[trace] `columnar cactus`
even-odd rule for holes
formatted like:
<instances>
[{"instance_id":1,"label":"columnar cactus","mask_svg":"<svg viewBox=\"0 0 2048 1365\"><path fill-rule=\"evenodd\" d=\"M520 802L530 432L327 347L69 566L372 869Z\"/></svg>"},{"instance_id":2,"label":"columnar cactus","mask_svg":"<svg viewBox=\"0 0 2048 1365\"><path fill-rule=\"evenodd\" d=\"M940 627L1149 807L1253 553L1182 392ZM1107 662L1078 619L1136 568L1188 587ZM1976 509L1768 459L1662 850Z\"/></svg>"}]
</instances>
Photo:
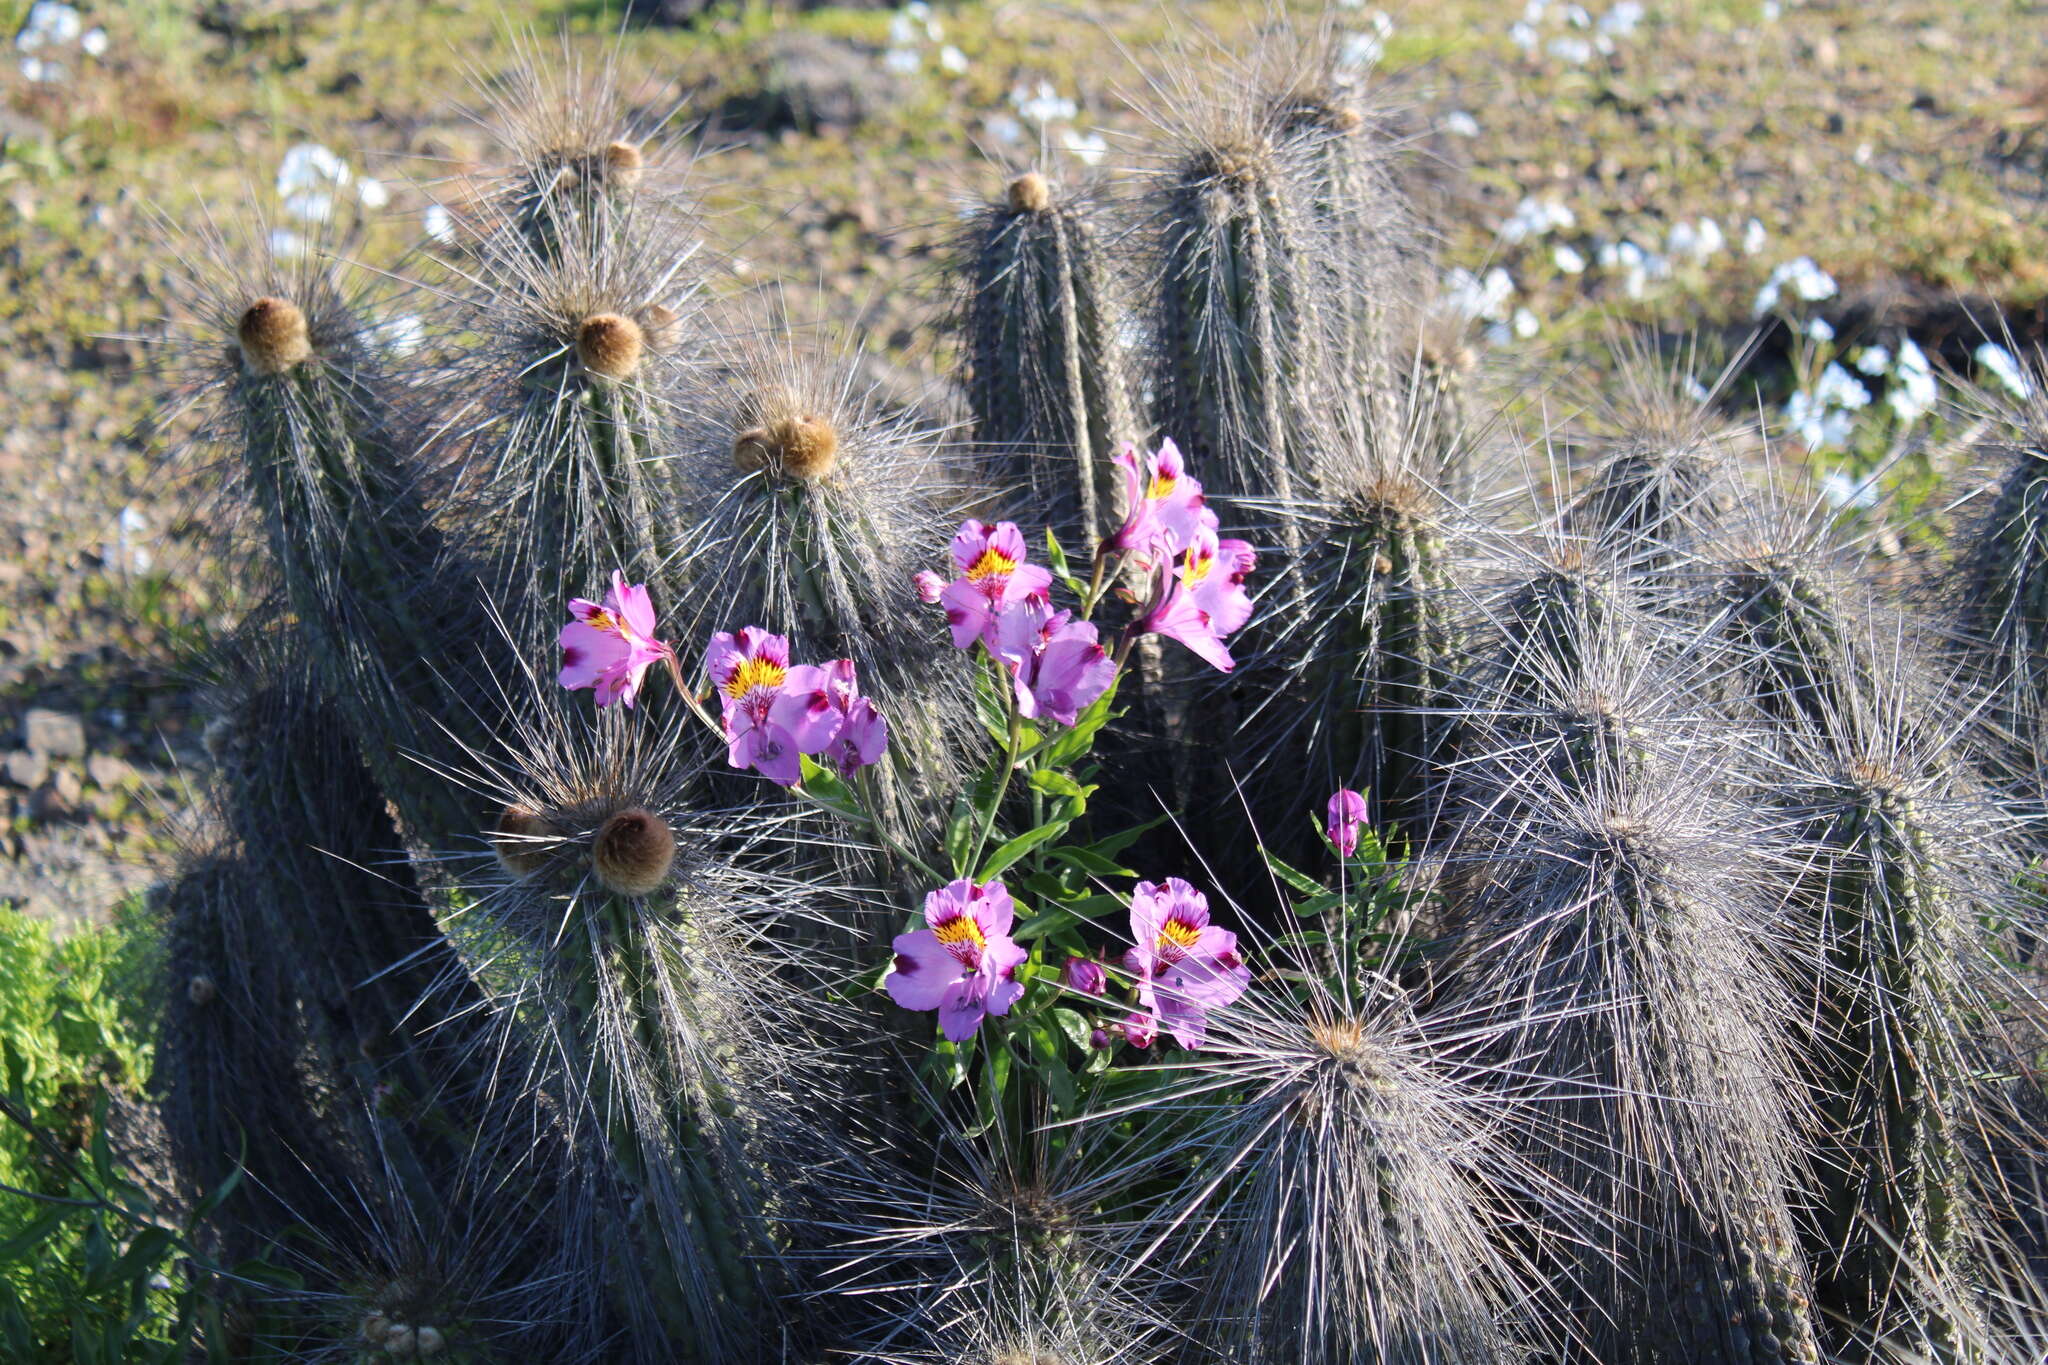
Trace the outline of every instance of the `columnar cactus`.
<instances>
[{"instance_id":1,"label":"columnar cactus","mask_svg":"<svg viewBox=\"0 0 2048 1365\"><path fill-rule=\"evenodd\" d=\"M211 400L212 422L201 440L227 454L234 479L260 522L273 566L328 697L345 709L366 763L414 836L443 836L472 826L474 817L405 753L446 753L448 726L460 731L469 714L462 684L490 643L467 604L429 591L439 574L453 570L442 533L433 520L424 476L405 451L400 390L341 267L279 257L270 243L246 244L212 232L190 247L194 268L181 289L195 329L188 343L221 357L198 395Z\"/></svg>"},{"instance_id":2,"label":"columnar cactus","mask_svg":"<svg viewBox=\"0 0 2048 1365\"><path fill-rule=\"evenodd\" d=\"M1491 1099L1460 1059L1462 1026L1421 1023L1394 983L1332 980L1308 968L1305 988L1248 996L1240 1009L1218 1015L1199 1055L1140 1112L1163 1150L1182 1144L1208 1154L1162 1191L1154 1221L1179 1272L1195 1283L1189 1326L1195 1347L1219 1358L1252 1362L1437 1361L1452 1365L1488 1365L1515 1360L1536 1341L1535 1289L1510 1251L1495 1196L1509 1188L1538 1201L1563 1195L1507 1147L1505 1128L1485 1116ZM1192 1101L1199 1095L1242 1090L1247 1102L1208 1109ZM1170 1159L1141 1142L1135 1163L1171 1169Z\"/></svg>"},{"instance_id":3,"label":"columnar cactus","mask_svg":"<svg viewBox=\"0 0 2048 1365\"><path fill-rule=\"evenodd\" d=\"M1221 494L1286 501L1307 494L1333 401L1330 347L1338 326L1325 312L1331 305L1323 265L1328 233L1314 212L1302 141L1290 135L1284 116L1271 112L1232 121L1216 134L1193 134L1154 189L1157 246L1155 339L1160 350L1154 425L1174 436L1195 463L1213 472L1213 488Z\"/></svg>"},{"instance_id":4,"label":"columnar cactus","mask_svg":"<svg viewBox=\"0 0 2048 1365\"><path fill-rule=\"evenodd\" d=\"M852 658L865 688L891 716L890 803L904 833L916 828L918 802L946 789L962 770L963 748L978 733L968 674L942 637L935 637L913 576L948 562L944 536L957 511L983 490L976 468L910 415L887 411L845 360L805 354L793 339L743 336L685 404L692 416L681 439L679 510L691 586L676 628L693 653L726 622L743 619L788 637L805 656Z\"/></svg>"},{"instance_id":5,"label":"columnar cactus","mask_svg":"<svg viewBox=\"0 0 2048 1365\"><path fill-rule=\"evenodd\" d=\"M1767 875L1772 865L1761 828L1741 824L1727 798L1727 764L1652 650L1644 620L1616 604L1597 615L1549 611L1538 635L1508 625L1496 684L1470 704L1486 720L1465 743L1467 828L1452 844L1455 913L1468 927L1454 972L1456 997L1492 1003L1500 1053L1553 1080L1555 1130L1541 1146L1561 1179L1617 1221L1599 1237L1614 1250L1568 1272L1587 1300L1592 1360L1819 1361L1809 1286L1787 1197L1798 1187L1801 1111L1785 1094L1796 1011L1778 948L1787 938Z\"/></svg>"},{"instance_id":6,"label":"columnar cactus","mask_svg":"<svg viewBox=\"0 0 2048 1365\"><path fill-rule=\"evenodd\" d=\"M1132 341L1090 204L1037 171L1027 171L1010 181L1004 199L981 210L961 248L965 384L978 438L997 462L991 473L1003 486L1029 489L1031 504L1052 525L1074 533L1070 551L1085 556L1119 521L1122 480L1109 462L1119 443L1138 437L1127 371Z\"/></svg>"},{"instance_id":7,"label":"columnar cactus","mask_svg":"<svg viewBox=\"0 0 2048 1365\"><path fill-rule=\"evenodd\" d=\"M522 650L550 644L565 599L596 592L616 569L656 587L670 601L682 579L680 532L670 516L673 403L669 373L685 349L698 280L690 268L699 244L681 207L649 198L620 207L605 203L554 231L550 253L542 255L506 221L495 224L475 243L476 260L463 272L472 282L450 325L487 339L465 360L461 389L478 395L461 420L463 464L475 474L478 522L495 530L492 594ZM434 414L440 430L458 426L447 415Z\"/></svg>"}]
</instances>

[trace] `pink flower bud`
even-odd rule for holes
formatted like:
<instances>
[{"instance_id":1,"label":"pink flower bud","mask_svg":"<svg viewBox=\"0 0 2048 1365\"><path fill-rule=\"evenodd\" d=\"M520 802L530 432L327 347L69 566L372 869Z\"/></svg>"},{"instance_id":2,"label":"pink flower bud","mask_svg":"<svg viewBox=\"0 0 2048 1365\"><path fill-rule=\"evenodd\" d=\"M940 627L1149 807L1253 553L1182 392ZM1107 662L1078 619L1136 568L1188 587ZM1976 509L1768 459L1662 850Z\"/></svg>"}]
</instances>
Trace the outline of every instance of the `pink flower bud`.
<instances>
[{"instance_id":1,"label":"pink flower bud","mask_svg":"<svg viewBox=\"0 0 2048 1365\"><path fill-rule=\"evenodd\" d=\"M1121 1025L1126 1041L1136 1048L1145 1049L1150 1047L1156 1035L1157 1021L1155 1017L1143 1012L1132 1012Z\"/></svg>"},{"instance_id":2,"label":"pink flower bud","mask_svg":"<svg viewBox=\"0 0 2048 1365\"><path fill-rule=\"evenodd\" d=\"M1109 1050L1113 1045L1113 1038L1107 1029L1098 1026L1091 1031L1090 1038L1090 1045L1093 1049L1101 1051Z\"/></svg>"},{"instance_id":3,"label":"pink flower bud","mask_svg":"<svg viewBox=\"0 0 2048 1365\"><path fill-rule=\"evenodd\" d=\"M1091 996L1100 996L1105 993L1107 981L1105 972L1101 964L1090 959L1070 956L1063 965L1062 980L1068 989Z\"/></svg>"},{"instance_id":4,"label":"pink flower bud","mask_svg":"<svg viewBox=\"0 0 2048 1365\"><path fill-rule=\"evenodd\" d=\"M1328 837L1340 856L1350 858L1356 851L1360 826L1366 818L1367 810L1365 800L1361 794L1348 788L1341 788L1330 797L1327 808L1327 823Z\"/></svg>"},{"instance_id":5,"label":"pink flower bud","mask_svg":"<svg viewBox=\"0 0 2048 1365\"><path fill-rule=\"evenodd\" d=\"M936 604L940 599L946 587L946 581L937 574L928 570L921 570L913 575L913 581L920 600L928 604Z\"/></svg>"}]
</instances>

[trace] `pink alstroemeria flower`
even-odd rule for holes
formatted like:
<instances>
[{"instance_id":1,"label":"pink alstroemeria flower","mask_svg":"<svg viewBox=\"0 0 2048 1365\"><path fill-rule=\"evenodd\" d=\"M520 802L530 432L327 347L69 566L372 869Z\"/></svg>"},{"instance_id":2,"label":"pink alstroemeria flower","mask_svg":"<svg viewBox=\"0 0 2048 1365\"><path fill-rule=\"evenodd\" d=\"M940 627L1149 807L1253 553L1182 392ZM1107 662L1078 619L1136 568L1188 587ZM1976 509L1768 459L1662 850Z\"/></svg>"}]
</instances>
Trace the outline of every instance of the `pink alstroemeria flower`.
<instances>
[{"instance_id":1,"label":"pink alstroemeria flower","mask_svg":"<svg viewBox=\"0 0 2048 1365\"><path fill-rule=\"evenodd\" d=\"M951 544L953 560L963 576L943 587L938 601L945 607L956 648L970 650L978 639L993 646L998 619L1029 599L1048 599L1052 577L1047 567L1029 564L1024 536L1014 523L1002 522L992 525L971 519L963 523ZM921 583L921 592L929 586Z\"/></svg>"},{"instance_id":2,"label":"pink alstroemeria flower","mask_svg":"<svg viewBox=\"0 0 2048 1365\"><path fill-rule=\"evenodd\" d=\"M928 894L924 911L928 927L893 939L894 964L883 983L895 1003L910 1010L937 1010L943 1036L956 1043L973 1036L985 1015L1003 1016L1025 991L1013 974L1028 958L1028 952L1008 936L1016 914L1011 897L1000 880L980 885L962 878Z\"/></svg>"},{"instance_id":3,"label":"pink alstroemeria flower","mask_svg":"<svg viewBox=\"0 0 2048 1365\"><path fill-rule=\"evenodd\" d=\"M1099 642L1095 625L1072 620L1070 612L1053 612L1045 598L1033 598L1002 614L991 652L1010 668L1020 714L1029 719L1047 717L1063 725L1074 725L1080 712L1102 695L1116 678L1117 664Z\"/></svg>"},{"instance_id":4,"label":"pink alstroemeria flower","mask_svg":"<svg viewBox=\"0 0 2048 1365\"><path fill-rule=\"evenodd\" d=\"M787 638L749 626L738 633L718 632L712 636L706 659L707 672L721 698L729 761L734 768L754 768L779 785L794 786L801 778L800 752L815 752L830 740L837 729L837 713L828 708L822 717L813 712L810 702L824 684L817 667L790 668Z\"/></svg>"},{"instance_id":5,"label":"pink alstroemeria flower","mask_svg":"<svg viewBox=\"0 0 2048 1365\"><path fill-rule=\"evenodd\" d=\"M1163 599L1146 617L1142 628L1180 641L1219 671L1231 672L1235 663L1223 640L1248 622L1254 608L1242 584L1257 560L1249 543L1235 539L1219 541L1211 527L1200 527L1185 549L1176 570L1177 579Z\"/></svg>"},{"instance_id":6,"label":"pink alstroemeria flower","mask_svg":"<svg viewBox=\"0 0 2048 1365\"><path fill-rule=\"evenodd\" d=\"M1175 443L1167 438L1153 454L1143 455L1134 444L1124 443L1112 460L1125 471L1128 511L1125 522L1112 536L1111 547L1138 555L1141 561L1169 558L1190 543L1200 526L1216 527L1216 517L1206 506L1201 484L1186 472L1184 460Z\"/></svg>"},{"instance_id":7,"label":"pink alstroemeria flower","mask_svg":"<svg viewBox=\"0 0 2048 1365\"><path fill-rule=\"evenodd\" d=\"M1132 1032L1133 1023L1141 1023L1148 1044L1152 1027L1161 1026L1185 1049L1199 1048L1205 1040L1207 1013L1234 1002L1249 986L1250 972L1238 957L1235 933L1210 925L1206 897L1182 879L1169 877L1164 884L1141 882L1134 890L1130 914L1135 946L1126 952L1123 965L1136 978L1140 1011L1125 1023L1126 1035L1134 1045L1144 1046Z\"/></svg>"},{"instance_id":8,"label":"pink alstroemeria flower","mask_svg":"<svg viewBox=\"0 0 2048 1365\"><path fill-rule=\"evenodd\" d=\"M791 726L802 752L822 756L844 776L877 762L887 747L887 722L870 700L859 693L854 661L842 658L822 667L792 667L784 686L786 692L803 700L803 718Z\"/></svg>"},{"instance_id":9,"label":"pink alstroemeria flower","mask_svg":"<svg viewBox=\"0 0 2048 1365\"><path fill-rule=\"evenodd\" d=\"M646 586L626 584L623 572L614 570L612 587L601 604L573 598L567 606L573 619L560 630L558 641L561 651L560 686L570 690L594 689L594 699L601 708L617 702L631 708L649 667L669 655L671 647L655 638L656 618Z\"/></svg>"},{"instance_id":10,"label":"pink alstroemeria flower","mask_svg":"<svg viewBox=\"0 0 2048 1365\"><path fill-rule=\"evenodd\" d=\"M1360 793L1347 788L1339 788L1329 799L1326 811L1327 830L1330 841L1341 857L1350 858L1356 850L1360 828L1367 815L1366 799Z\"/></svg>"}]
</instances>

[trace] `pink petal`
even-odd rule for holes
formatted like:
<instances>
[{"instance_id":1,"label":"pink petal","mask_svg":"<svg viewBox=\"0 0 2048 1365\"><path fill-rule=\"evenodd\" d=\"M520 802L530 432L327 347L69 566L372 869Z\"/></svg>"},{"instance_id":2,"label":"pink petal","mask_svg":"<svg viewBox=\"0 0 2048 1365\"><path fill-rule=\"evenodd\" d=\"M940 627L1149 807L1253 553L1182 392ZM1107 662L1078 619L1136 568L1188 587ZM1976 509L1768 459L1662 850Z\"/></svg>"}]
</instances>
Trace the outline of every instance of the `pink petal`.
<instances>
[{"instance_id":1,"label":"pink petal","mask_svg":"<svg viewBox=\"0 0 2048 1365\"><path fill-rule=\"evenodd\" d=\"M1000 937L1007 943L1007 936L1014 922L1014 903L1004 884L999 881L993 881L978 889L979 893L971 903L971 912L984 938L992 943Z\"/></svg>"},{"instance_id":2,"label":"pink petal","mask_svg":"<svg viewBox=\"0 0 2048 1365\"><path fill-rule=\"evenodd\" d=\"M977 976L957 981L947 987L938 1006L942 1034L951 1041L959 1043L974 1035L987 1012L988 986L986 980Z\"/></svg>"},{"instance_id":3,"label":"pink petal","mask_svg":"<svg viewBox=\"0 0 2048 1365\"><path fill-rule=\"evenodd\" d=\"M892 1000L900 1006L912 1010L937 1010L947 988L959 980L961 973L960 964L927 928L895 937L891 945L895 956L894 966L884 979L884 985Z\"/></svg>"}]
</instances>

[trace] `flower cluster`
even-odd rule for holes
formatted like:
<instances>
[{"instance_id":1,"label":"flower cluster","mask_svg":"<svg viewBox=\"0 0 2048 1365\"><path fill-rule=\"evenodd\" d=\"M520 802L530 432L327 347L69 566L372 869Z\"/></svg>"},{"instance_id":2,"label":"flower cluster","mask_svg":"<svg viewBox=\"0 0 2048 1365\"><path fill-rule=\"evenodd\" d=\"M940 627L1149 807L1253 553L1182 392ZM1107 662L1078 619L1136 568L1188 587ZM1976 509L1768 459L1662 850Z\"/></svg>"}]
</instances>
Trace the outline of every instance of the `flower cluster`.
<instances>
[{"instance_id":1,"label":"flower cluster","mask_svg":"<svg viewBox=\"0 0 2048 1365\"><path fill-rule=\"evenodd\" d=\"M1013 899L1001 881L978 884L962 879L927 894L926 927L893 939L894 961L882 984L896 1004L912 1010L938 1010L943 1036L957 1043L975 1034L986 1016L1005 1016L1025 991L1015 974L1030 954L1009 935L1016 915ZM1129 914L1134 945L1123 955L1122 966L1130 977L1136 1005L1118 1025L1126 1041L1139 1048L1149 1047L1163 1027L1183 1048L1200 1048L1206 1036L1208 1014L1235 1002L1248 987L1251 974L1238 955L1235 933L1210 924L1206 896L1181 879L1169 877L1164 883L1140 882L1134 890ZM1061 969L1060 982L1071 992L1100 999L1110 986L1105 966L1091 958L1068 956ZM1107 1030L1096 1030L1096 1046L1108 1046Z\"/></svg>"},{"instance_id":2,"label":"flower cluster","mask_svg":"<svg viewBox=\"0 0 2048 1365\"><path fill-rule=\"evenodd\" d=\"M729 763L736 768L754 768L781 786L794 786L801 778L800 754L822 757L845 775L877 762L887 746L887 722L869 699L859 694L853 661L844 658L823 666L790 665L788 638L748 626L736 634L721 631L712 636L706 659L707 673L721 700Z\"/></svg>"},{"instance_id":3,"label":"flower cluster","mask_svg":"<svg viewBox=\"0 0 2048 1365\"><path fill-rule=\"evenodd\" d=\"M918 575L919 595L944 606L955 646L966 651L980 645L1010 673L1020 714L1027 718L1048 717L1066 725L1107 690L1116 675L1116 665L1099 641L1096 626L1051 608L1051 573L1043 566L1029 563L1024 538L1015 523L968 520L954 537L950 551L960 577L943 584L932 573Z\"/></svg>"},{"instance_id":4,"label":"flower cluster","mask_svg":"<svg viewBox=\"0 0 2048 1365\"><path fill-rule=\"evenodd\" d=\"M1253 605L1243 586L1257 559L1251 545L1239 539L1219 539L1217 515L1206 506L1201 484L1186 472L1181 452L1167 439L1154 454L1144 455L1127 443L1114 459L1125 472L1130 512L1110 543L1152 574L1152 592L1142 619L1142 630L1176 639L1220 671L1231 672L1235 663L1223 640L1250 620Z\"/></svg>"},{"instance_id":5,"label":"flower cluster","mask_svg":"<svg viewBox=\"0 0 2048 1365\"><path fill-rule=\"evenodd\" d=\"M749 626L736 634L721 631L712 636L706 660L707 673L722 702L722 729L731 765L755 769L784 787L801 781L801 755L817 756L846 776L877 762L886 749L889 727L871 700L860 694L853 661L844 658L822 666L790 665L788 638ZM575 598L568 604L572 619L560 630L560 686L570 690L591 689L600 708L619 703L631 708L653 663L665 663L682 686L673 646L657 638L655 613L646 586L626 584L623 572L614 571L612 587L601 604Z\"/></svg>"}]
</instances>

